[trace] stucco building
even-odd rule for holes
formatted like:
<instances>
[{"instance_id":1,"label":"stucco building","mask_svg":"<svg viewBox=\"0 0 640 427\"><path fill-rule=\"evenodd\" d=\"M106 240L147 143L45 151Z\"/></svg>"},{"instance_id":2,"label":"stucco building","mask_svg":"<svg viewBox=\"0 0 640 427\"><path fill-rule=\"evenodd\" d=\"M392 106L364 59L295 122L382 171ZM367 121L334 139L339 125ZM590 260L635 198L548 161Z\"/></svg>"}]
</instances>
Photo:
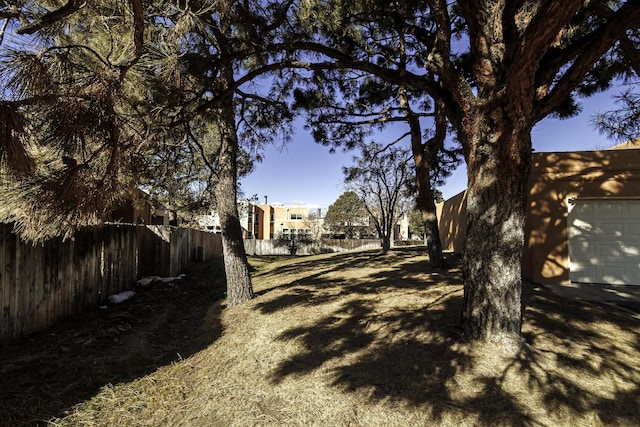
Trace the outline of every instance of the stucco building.
<instances>
[{"instance_id":1,"label":"stucco building","mask_svg":"<svg viewBox=\"0 0 640 427\"><path fill-rule=\"evenodd\" d=\"M140 189L136 189L129 192L110 213L108 217L104 218L106 222L117 222L121 223L165 225L169 225L169 212L163 207L154 206L149 195Z\"/></svg>"},{"instance_id":2,"label":"stucco building","mask_svg":"<svg viewBox=\"0 0 640 427\"><path fill-rule=\"evenodd\" d=\"M253 213L253 218L248 218L248 223L254 225L248 238L254 238L264 240L277 238L281 235L300 234L307 234L312 235L317 233L318 229L321 225L320 217L310 217L310 207L298 206L289 206L274 204L256 204L250 212L250 217Z\"/></svg>"},{"instance_id":3,"label":"stucco building","mask_svg":"<svg viewBox=\"0 0 640 427\"><path fill-rule=\"evenodd\" d=\"M322 231L322 220L319 209L315 211L306 206L289 206L278 204L259 204L246 200L238 202L238 208L240 223L243 229L243 238L248 239L268 240L277 238L282 235L297 234L305 234L319 237ZM209 231L219 233L221 229L219 216L215 210L198 218L199 225Z\"/></svg>"},{"instance_id":4,"label":"stucco building","mask_svg":"<svg viewBox=\"0 0 640 427\"><path fill-rule=\"evenodd\" d=\"M640 285L640 148L638 144L626 143L608 150L595 151L534 153L532 159L523 261L523 276L539 283L554 283L567 284L571 282L623 284ZM445 249L462 253L466 228L466 198L463 192L437 205L441 238Z\"/></svg>"}]
</instances>

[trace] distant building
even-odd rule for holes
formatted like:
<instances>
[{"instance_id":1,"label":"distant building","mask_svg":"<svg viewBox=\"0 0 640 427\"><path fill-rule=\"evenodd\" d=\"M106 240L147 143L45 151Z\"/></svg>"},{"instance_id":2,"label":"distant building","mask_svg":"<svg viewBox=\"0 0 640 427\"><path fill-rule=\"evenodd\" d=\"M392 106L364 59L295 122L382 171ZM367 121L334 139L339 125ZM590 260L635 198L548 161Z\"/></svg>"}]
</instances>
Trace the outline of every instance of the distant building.
<instances>
[{"instance_id":1,"label":"distant building","mask_svg":"<svg viewBox=\"0 0 640 427\"><path fill-rule=\"evenodd\" d=\"M400 219L396 223L394 229L393 240L409 240L413 238L411 232L410 234L409 219L407 213L403 213Z\"/></svg>"},{"instance_id":2,"label":"distant building","mask_svg":"<svg viewBox=\"0 0 640 427\"><path fill-rule=\"evenodd\" d=\"M282 235L299 234L316 235L321 227L321 218L316 218L310 215L310 208L302 206L290 206L274 204L256 204L252 210L249 210L252 225L251 234L247 237L256 239L267 240L277 238Z\"/></svg>"},{"instance_id":3,"label":"distant building","mask_svg":"<svg viewBox=\"0 0 640 427\"><path fill-rule=\"evenodd\" d=\"M244 200L238 202L238 209L241 226L243 230L243 238L251 238L251 231L252 227L249 225L252 221L252 209L254 205L249 201ZM204 230L214 233L219 234L221 233L221 223L219 215L216 210L212 210L207 214L201 215L195 218L198 226Z\"/></svg>"},{"instance_id":4,"label":"distant building","mask_svg":"<svg viewBox=\"0 0 640 427\"><path fill-rule=\"evenodd\" d=\"M211 211L210 213L198 216L195 219L198 226L202 229L217 234L221 233L220 218L216 211Z\"/></svg>"},{"instance_id":5,"label":"distant building","mask_svg":"<svg viewBox=\"0 0 640 427\"><path fill-rule=\"evenodd\" d=\"M169 212L165 207L154 206L149 195L140 189L136 189L129 192L120 202L105 220L108 222L114 222L131 224L164 225L169 225Z\"/></svg>"},{"instance_id":6,"label":"distant building","mask_svg":"<svg viewBox=\"0 0 640 427\"><path fill-rule=\"evenodd\" d=\"M282 235L299 234L306 234L319 238L322 233L322 226L323 220L320 209L315 209L303 206L288 206L280 204L259 204L246 200L238 202L239 217L244 239L251 239L268 240L277 238ZM198 217L197 221L200 227L211 232L221 233L220 219L217 211L213 210L208 214Z\"/></svg>"}]
</instances>

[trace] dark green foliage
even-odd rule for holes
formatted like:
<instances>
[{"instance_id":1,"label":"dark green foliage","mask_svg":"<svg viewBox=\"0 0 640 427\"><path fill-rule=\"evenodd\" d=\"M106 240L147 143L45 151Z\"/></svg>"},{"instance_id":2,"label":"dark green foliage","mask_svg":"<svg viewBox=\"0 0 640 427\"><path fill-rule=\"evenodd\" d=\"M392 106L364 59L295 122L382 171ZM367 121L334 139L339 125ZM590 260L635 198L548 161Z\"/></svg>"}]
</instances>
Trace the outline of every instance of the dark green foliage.
<instances>
[{"instance_id":1,"label":"dark green foliage","mask_svg":"<svg viewBox=\"0 0 640 427\"><path fill-rule=\"evenodd\" d=\"M629 140L638 140L640 137L640 93L629 90L617 97L616 104L618 108L607 111L597 116L594 120L595 126L603 133L622 142Z\"/></svg>"},{"instance_id":2,"label":"dark green foliage","mask_svg":"<svg viewBox=\"0 0 640 427\"><path fill-rule=\"evenodd\" d=\"M296 255L299 248L312 244L314 241L310 234L296 233L290 233L288 234L281 234L278 238L273 241L273 245L276 247L286 248L291 256Z\"/></svg>"},{"instance_id":3,"label":"dark green foliage","mask_svg":"<svg viewBox=\"0 0 640 427\"><path fill-rule=\"evenodd\" d=\"M368 234L369 225L368 216L364 205L358 194L353 191L346 191L340 195L336 201L329 206L327 213L324 219L324 226L332 234L344 234L347 238L352 239L358 237L362 234Z\"/></svg>"}]
</instances>

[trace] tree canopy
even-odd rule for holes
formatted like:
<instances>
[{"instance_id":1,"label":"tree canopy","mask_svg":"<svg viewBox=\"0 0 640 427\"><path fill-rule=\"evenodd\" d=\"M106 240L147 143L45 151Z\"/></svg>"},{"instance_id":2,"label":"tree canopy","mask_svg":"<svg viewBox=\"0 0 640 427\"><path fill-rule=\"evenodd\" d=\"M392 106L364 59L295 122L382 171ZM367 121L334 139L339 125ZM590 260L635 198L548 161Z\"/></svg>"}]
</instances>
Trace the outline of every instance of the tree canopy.
<instances>
[{"instance_id":1,"label":"tree canopy","mask_svg":"<svg viewBox=\"0 0 640 427\"><path fill-rule=\"evenodd\" d=\"M182 6L169 1L153 2L106 0L88 4L73 1L47 9L47 2L16 2L0 9L0 19L4 19L3 36L3 96L0 113L11 121L1 141L0 158L10 173L2 217L16 222L19 231L32 233L32 237L43 238L55 233L70 233L77 226L98 222L130 187L143 186L166 201L192 209L214 198L221 217L230 303L241 302L253 296L236 204L238 174L245 170L249 154L258 159L261 144L288 137L291 117L280 93L267 91L251 83L256 77L275 72L273 55L265 45L280 40L288 6L275 2L243 3L220 1L207 5L194 2ZM33 152L48 154L40 169L32 168ZM11 30L11 39L4 37L7 28Z\"/></svg>"},{"instance_id":2,"label":"tree canopy","mask_svg":"<svg viewBox=\"0 0 640 427\"><path fill-rule=\"evenodd\" d=\"M136 167L135 151L143 144L146 124L137 107L148 103L138 67L143 47L143 15L140 2L132 1L126 11L115 4L81 6L72 2L54 13L28 2L6 7L5 29L13 29L12 38L4 37L0 62L3 86L0 110L5 121L0 139L0 153L4 174L0 217L16 222L18 230L32 238L41 238L72 230L78 225L94 223L100 220L121 194L131 189L130 175L123 172ZM121 35L115 40L111 35L111 30Z\"/></svg>"},{"instance_id":3,"label":"tree canopy","mask_svg":"<svg viewBox=\"0 0 640 427\"><path fill-rule=\"evenodd\" d=\"M464 333L468 338L501 342L507 348L518 349L521 344L521 267L527 183L531 160L531 130L536 123L550 115L565 117L579 112L578 99L608 88L618 78L637 78L639 3L635 1L555 2L535 1L510 2L504 1L451 2L439 0L386 3L370 1L304 1L300 15L308 19L300 24L300 30L308 39L300 45L341 66L372 74L386 81L420 90L442 103L444 113L462 145L468 173L467 209L468 219L464 265L465 276ZM391 54L399 43L406 43L406 67ZM326 10L332 11L326 19L322 18Z\"/></svg>"},{"instance_id":4,"label":"tree canopy","mask_svg":"<svg viewBox=\"0 0 640 427\"><path fill-rule=\"evenodd\" d=\"M304 110L308 126L317 142L334 148L343 147L350 149L367 143L366 139L385 129L400 130L400 135L387 142L381 149L386 150L400 147L412 153L415 167L416 205L421 212L430 262L434 268L445 267L440 240L433 195L434 187L443 184L452 171L461 161L461 151L456 141L447 138L447 123L441 101L435 102L424 92L403 84L394 84L374 75L357 70L340 69L315 71L310 79L303 80L294 91L294 107ZM407 49L405 40L399 36L397 45L388 46L388 61L395 61L401 69L407 69Z\"/></svg>"},{"instance_id":5,"label":"tree canopy","mask_svg":"<svg viewBox=\"0 0 640 427\"><path fill-rule=\"evenodd\" d=\"M241 1L227 0L185 3L103 0L89 3L70 0L63 4L16 0L0 6L3 90L0 113L5 125L0 133L0 158L23 200L35 195L46 203L24 204L8 216L30 211L24 218L35 218L34 205L62 213L50 219L67 225L107 208L112 198L132 181L119 177L141 158L159 151L150 117L160 118L161 127L175 129L198 118L209 125L217 141L215 197L221 217L231 304L242 302L252 295L236 207L238 162L247 141L264 142L291 134L277 131L292 118L285 99L300 78L309 78L308 73L334 72L346 79L340 89L393 108L399 105L389 101L387 90L405 90L408 107L429 100L436 123L432 137L437 146L444 132L451 130L461 145L468 172L468 223L464 261L465 290L462 323L466 338L499 342L515 350L521 347L521 264L528 176L531 164L531 128L547 116L567 117L580 111L579 99L610 87L616 81L638 82L640 3L636 1L499 1L449 2L442 0L413 0L393 3L370 0ZM608 128L628 132L618 122L630 116L612 113L603 122ZM273 90L258 87L258 76L265 82L285 82ZM368 105L364 101L351 111L359 115ZM630 95L625 102L632 107L636 95Z\"/></svg>"},{"instance_id":6,"label":"tree canopy","mask_svg":"<svg viewBox=\"0 0 640 427\"><path fill-rule=\"evenodd\" d=\"M333 234L344 233L347 238L355 238L358 230L361 232L368 227L368 216L363 203L358 194L354 191L344 191L334 203L329 206L327 213L324 219L324 226Z\"/></svg>"}]
</instances>

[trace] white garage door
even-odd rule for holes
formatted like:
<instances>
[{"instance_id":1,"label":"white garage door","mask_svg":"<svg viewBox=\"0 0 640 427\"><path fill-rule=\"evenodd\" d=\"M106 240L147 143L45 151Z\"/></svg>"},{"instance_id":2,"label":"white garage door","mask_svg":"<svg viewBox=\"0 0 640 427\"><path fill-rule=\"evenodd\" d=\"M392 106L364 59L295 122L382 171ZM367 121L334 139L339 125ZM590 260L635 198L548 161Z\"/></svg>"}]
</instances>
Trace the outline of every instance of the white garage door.
<instances>
[{"instance_id":1,"label":"white garage door","mask_svg":"<svg viewBox=\"0 0 640 427\"><path fill-rule=\"evenodd\" d=\"M640 200L578 200L569 203L568 226L568 234L571 282L587 283L626 284L640 285Z\"/></svg>"}]
</instances>

